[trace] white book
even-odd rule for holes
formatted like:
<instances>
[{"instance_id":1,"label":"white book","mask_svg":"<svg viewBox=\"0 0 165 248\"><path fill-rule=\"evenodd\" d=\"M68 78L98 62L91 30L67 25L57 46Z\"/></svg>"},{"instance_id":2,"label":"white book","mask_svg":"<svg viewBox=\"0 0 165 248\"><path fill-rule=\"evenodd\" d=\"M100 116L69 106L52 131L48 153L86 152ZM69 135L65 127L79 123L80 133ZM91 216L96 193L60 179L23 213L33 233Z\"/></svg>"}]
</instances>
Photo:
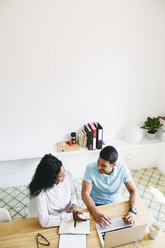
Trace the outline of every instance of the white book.
<instances>
[{"instance_id":1,"label":"white book","mask_svg":"<svg viewBox=\"0 0 165 248\"><path fill-rule=\"evenodd\" d=\"M59 234L90 234L90 220L84 221L76 221L76 227L75 225L75 221L73 220L69 221L62 221L60 226L59 229ZM88 218L90 217L89 214L89 213L84 212L83 215L84 215Z\"/></svg>"},{"instance_id":2,"label":"white book","mask_svg":"<svg viewBox=\"0 0 165 248\"><path fill-rule=\"evenodd\" d=\"M58 248L66 248L70 247L75 248L86 248L87 246L86 235L67 235L63 234L65 235L60 235L59 241Z\"/></svg>"},{"instance_id":3,"label":"white book","mask_svg":"<svg viewBox=\"0 0 165 248\"><path fill-rule=\"evenodd\" d=\"M83 134L81 130L78 134L78 142L80 146L83 146Z\"/></svg>"},{"instance_id":4,"label":"white book","mask_svg":"<svg viewBox=\"0 0 165 248\"><path fill-rule=\"evenodd\" d=\"M84 137L83 146L86 147L87 147L87 135L85 130L82 130L83 134L84 132Z\"/></svg>"}]
</instances>

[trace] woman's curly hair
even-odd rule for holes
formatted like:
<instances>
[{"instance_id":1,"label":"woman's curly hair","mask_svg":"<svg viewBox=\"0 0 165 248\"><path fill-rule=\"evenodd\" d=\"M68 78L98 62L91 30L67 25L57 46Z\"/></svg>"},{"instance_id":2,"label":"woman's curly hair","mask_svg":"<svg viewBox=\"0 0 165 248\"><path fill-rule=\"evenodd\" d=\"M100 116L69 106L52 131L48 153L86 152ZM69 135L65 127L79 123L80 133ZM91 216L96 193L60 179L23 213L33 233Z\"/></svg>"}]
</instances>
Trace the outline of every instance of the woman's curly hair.
<instances>
[{"instance_id":1,"label":"woman's curly hair","mask_svg":"<svg viewBox=\"0 0 165 248\"><path fill-rule=\"evenodd\" d=\"M52 188L56 182L57 176L61 170L62 162L59 160L54 156L50 154L46 154L41 160L38 166L37 167L31 182L30 183L28 187L30 192L30 195L32 198L38 195L42 190L46 191L48 189Z\"/></svg>"}]
</instances>

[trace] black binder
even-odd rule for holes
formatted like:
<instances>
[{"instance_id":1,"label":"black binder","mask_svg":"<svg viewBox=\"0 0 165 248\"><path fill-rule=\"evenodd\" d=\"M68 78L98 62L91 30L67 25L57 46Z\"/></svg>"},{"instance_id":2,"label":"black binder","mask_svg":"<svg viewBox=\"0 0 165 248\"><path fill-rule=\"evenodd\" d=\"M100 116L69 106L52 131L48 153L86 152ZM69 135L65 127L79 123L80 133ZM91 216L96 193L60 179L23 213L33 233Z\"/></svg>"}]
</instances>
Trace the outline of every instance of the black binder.
<instances>
[{"instance_id":1,"label":"black binder","mask_svg":"<svg viewBox=\"0 0 165 248\"><path fill-rule=\"evenodd\" d=\"M87 123L85 126L84 124L84 129L87 134L87 144L88 150L92 150L93 148L93 132L89 126L88 125Z\"/></svg>"},{"instance_id":2,"label":"black binder","mask_svg":"<svg viewBox=\"0 0 165 248\"><path fill-rule=\"evenodd\" d=\"M95 125L97 129L96 144L96 148L98 149L102 149L103 137L103 129L101 125L97 122L96 124L95 122Z\"/></svg>"}]
</instances>

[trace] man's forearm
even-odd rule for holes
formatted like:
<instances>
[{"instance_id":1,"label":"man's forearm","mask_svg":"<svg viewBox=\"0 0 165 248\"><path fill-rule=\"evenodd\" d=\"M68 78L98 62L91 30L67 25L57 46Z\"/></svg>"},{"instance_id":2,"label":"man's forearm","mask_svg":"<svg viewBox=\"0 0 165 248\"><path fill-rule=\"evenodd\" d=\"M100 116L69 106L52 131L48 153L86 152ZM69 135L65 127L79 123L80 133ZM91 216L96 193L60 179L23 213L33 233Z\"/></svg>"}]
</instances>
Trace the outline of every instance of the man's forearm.
<instances>
[{"instance_id":1,"label":"man's forearm","mask_svg":"<svg viewBox=\"0 0 165 248\"><path fill-rule=\"evenodd\" d=\"M137 191L136 190L131 192L130 191L129 204L130 209L131 208L136 206L137 198Z\"/></svg>"},{"instance_id":2,"label":"man's forearm","mask_svg":"<svg viewBox=\"0 0 165 248\"><path fill-rule=\"evenodd\" d=\"M97 209L94 202L90 196L86 194L83 194L82 196L82 200L83 200L87 207L94 216L97 211Z\"/></svg>"}]
</instances>

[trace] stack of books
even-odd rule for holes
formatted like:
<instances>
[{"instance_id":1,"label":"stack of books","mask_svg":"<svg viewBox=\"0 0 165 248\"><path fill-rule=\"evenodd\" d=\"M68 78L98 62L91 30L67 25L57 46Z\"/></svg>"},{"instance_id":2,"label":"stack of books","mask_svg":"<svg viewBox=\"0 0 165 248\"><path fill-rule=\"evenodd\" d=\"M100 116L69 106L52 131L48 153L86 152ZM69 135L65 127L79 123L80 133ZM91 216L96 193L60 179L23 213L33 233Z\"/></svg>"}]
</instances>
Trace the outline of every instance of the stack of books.
<instances>
[{"instance_id":1,"label":"stack of books","mask_svg":"<svg viewBox=\"0 0 165 248\"><path fill-rule=\"evenodd\" d=\"M79 132L78 137L78 142L81 147L87 147L89 151L90 150L102 149L103 137L103 129L101 125L97 122L97 123L92 122L94 123L88 123L84 125L84 129Z\"/></svg>"},{"instance_id":2,"label":"stack of books","mask_svg":"<svg viewBox=\"0 0 165 248\"><path fill-rule=\"evenodd\" d=\"M87 134L85 130L81 130L78 134L78 142L81 147L87 147Z\"/></svg>"}]
</instances>

